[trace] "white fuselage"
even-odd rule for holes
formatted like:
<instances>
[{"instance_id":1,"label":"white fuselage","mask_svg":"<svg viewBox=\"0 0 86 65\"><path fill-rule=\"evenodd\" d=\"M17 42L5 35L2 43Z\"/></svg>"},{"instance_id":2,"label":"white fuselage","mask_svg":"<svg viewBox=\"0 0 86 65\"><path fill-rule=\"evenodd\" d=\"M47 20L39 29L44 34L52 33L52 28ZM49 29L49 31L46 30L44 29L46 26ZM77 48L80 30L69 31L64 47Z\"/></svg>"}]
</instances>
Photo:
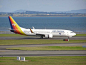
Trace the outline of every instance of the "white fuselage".
<instances>
[{"instance_id":1,"label":"white fuselage","mask_svg":"<svg viewBox=\"0 0 86 65\"><path fill-rule=\"evenodd\" d=\"M35 29L33 26L33 29L26 29L19 26L11 16L7 17L9 18L10 26L11 26L11 30L9 31L16 33L16 34L27 35L34 36L32 35L37 36L41 36L42 39L44 37L49 38L53 38L55 36L67 36L68 38L76 35L76 33L72 32L74 31L60 29Z\"/></svg>"},{"instance_id":2,"label":"white fuselage","mask_svg":"<svg viewBox=\"0 0 86 65\"><path fill-rule=\"evenodd\" d=\"M74 31L60 29L31 29L34 33L31 33L30 29L28 29L21 28L23 32L27 35L32 35L30 36L34 35L38 36L42 36L50 38L57 36L62 36L71 37L76 35L76 33L72 32Z\"/></svg>"}]
</instances>

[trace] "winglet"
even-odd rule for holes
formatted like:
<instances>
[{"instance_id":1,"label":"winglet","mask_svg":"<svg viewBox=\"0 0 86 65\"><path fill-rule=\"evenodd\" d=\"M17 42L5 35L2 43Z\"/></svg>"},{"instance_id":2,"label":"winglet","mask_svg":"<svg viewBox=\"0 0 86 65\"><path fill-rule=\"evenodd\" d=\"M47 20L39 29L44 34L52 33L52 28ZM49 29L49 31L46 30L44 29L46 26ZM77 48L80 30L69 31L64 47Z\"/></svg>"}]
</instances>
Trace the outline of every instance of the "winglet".
<instances>
[{"instance_id":1,"label":"winglet","mask_svg":"<svg viewBox=\"0 0 86 65\"><path fill-rule=\"evenodd\" d=\"M32 33L34 33L31 29L30 27L31 34Z\"/></svg>"}]
</instances>

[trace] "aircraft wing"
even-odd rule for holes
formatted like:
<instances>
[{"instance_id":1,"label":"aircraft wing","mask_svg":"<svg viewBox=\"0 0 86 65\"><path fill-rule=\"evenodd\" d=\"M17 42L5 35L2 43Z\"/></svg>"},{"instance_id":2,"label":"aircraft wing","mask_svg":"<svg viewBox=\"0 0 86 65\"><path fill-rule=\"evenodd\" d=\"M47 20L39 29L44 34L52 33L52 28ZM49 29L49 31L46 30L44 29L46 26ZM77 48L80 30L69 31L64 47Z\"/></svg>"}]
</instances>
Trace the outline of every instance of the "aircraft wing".
<instances>
[{"instance_id":1,"label":"aircraft wing","mask_svg":"<svg viewBox=\"0 0 86 65\"><path fill-rule=\"evenodd\" d=\"M42 33L34 33L30 28L31 33L33 33L39 36L41 36L41 38L45 37L48 38L52 38L54 36L52 34L46 33L48 34Z\"/></svg>"},{"instance_id":2,"label":"aircraft wing","mask_svg":"<svg viewBox=\"0 0 86 65\"><path fill-rule=\"evenodd\" d=\"M45 36L45 34L37 33L36 34L36 35Z\"/></svg>"},{"instance_id":3,"label":"aircraft wing","mask_svg":"<svg viewBox=\"0 0 86 65\"><path fill-rule=\"evenodd\" d=\"M39 33L35 33L36 35L40 35L44 36L46 34ZM31 34L32 33L34 33L31 29L30 27Z\"/></svg>"}]
</instances>

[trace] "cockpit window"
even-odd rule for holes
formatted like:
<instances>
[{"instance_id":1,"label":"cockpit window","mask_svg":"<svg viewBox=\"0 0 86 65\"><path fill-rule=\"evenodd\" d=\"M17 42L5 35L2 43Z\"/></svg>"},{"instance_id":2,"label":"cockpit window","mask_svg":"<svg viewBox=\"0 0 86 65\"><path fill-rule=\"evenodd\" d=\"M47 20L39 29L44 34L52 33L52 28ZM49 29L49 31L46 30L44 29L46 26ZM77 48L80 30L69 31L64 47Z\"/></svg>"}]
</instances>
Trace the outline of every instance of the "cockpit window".
<instances>
[{"instance_id":1,"label":"cockpit window","mask_svg":"<svg viewBox=\"0 0 86 65\"><path fill-rule=\"evenodd\" d=\"M73 33L75 32L71 32L69 33Z\"/></svg>"}]
</instances>

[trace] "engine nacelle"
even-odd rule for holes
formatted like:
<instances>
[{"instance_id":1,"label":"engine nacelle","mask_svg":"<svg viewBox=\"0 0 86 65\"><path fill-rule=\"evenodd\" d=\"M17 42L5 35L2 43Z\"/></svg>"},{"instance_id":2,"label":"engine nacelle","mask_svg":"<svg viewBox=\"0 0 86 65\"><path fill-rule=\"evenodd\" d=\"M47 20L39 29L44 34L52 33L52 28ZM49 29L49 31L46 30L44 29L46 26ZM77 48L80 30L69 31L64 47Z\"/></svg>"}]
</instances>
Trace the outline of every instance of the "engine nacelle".
<instances>
[{"instance_id":1,"label":"engine nacelle","mask_svg":"<svg viewBox=\"0 0 86 65\"><path fill-rule=\"evenodd\" d=\"M51 38L54 36L51 34L50 33L48 37Z\"/></svg>"},{"instance_id":2,"label":"engine nacelle","mask_svg":"<svg viewBox=\"0 0 86 65\"><path fill-rule=\"evenodd\" d=\"M45 38L48 38L50 36L47 34L46 33Z\"/></svg>"},{"instance_id":3,"label":"engine nacelle","mask_svg":"<svg viewBox=\"0 0 86 65\"><path fill-rule=\"evenodd\" d=\"M46 33L45 38L52 38L54 36L51 34L47 34Z\"/></svg>"}]
</instances>

